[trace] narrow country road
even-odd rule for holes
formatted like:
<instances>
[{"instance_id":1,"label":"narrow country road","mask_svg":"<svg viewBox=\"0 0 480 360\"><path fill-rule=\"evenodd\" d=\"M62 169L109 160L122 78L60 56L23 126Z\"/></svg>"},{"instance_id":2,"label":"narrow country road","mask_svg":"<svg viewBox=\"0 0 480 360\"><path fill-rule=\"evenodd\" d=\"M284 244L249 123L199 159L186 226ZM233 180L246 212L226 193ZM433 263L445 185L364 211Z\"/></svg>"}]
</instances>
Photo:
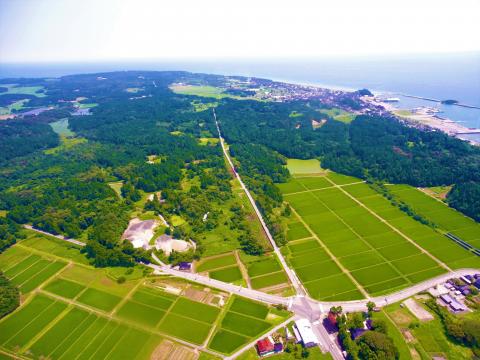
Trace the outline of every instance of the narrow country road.
<instances>
[{"instance_id":1,"label":"narrow country road","mask_svg":"<svg viewBox=\"0 0 480 360\"><path fill-rule=\"evenodd\" d=\"M82 247L86 245L86 243L82 242L81 241L69 238L67 238L61 235L57 235L50 233L44 231L33 227L34 226L28 225L23 225L24 228L43 234L49 236L54 237L61 240L66 241L79 246L83 246Z\"/></svg>"},{"instance_id":2,"label":"narrow country road","mask_svg":"<svg viewBox=\"0 0 480 360\"><path fill-rule=\"evenodd\" d=\"M221 146L224 154L235 176L239 182L242 188L250 202L256 214L267 237L271 244L273 249L281 263L290 281L296 290L297 294L305 295L306 294L301 283L292 269L290 269L280 250L272 236L264 220L262 215L257 206L256 203L247 187L246 187L239 174L236 170L224 142L219 125L216 114L215 109L213 109L213 114Z\"/></svg>"}]
</instances>

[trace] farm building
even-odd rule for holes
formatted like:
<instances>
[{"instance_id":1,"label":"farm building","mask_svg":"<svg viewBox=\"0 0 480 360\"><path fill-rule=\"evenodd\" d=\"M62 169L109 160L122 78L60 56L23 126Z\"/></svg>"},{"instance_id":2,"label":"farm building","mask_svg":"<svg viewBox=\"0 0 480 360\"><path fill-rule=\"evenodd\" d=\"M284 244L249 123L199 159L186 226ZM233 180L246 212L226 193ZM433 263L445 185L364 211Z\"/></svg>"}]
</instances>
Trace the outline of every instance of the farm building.
<instances>
[{"instance_id":1,"label":"farm building","mask_svg":"<svg viewBox=\"0 0 480 360\"><path fill-rule=\"evenodd\" d=\"M449 305L451 309L455 312L465 311L466 309L466 307L462 304L455 300L453 300Z\"/></svg>"},{"instance_id":2,"label":"farm building","mask_svg":"<svg viewBox=\"0 0 480 360\"><path fill-rule=\"evenodd\" d=\"M302 342L303 346L308 347L313 347L317 345L318 343L318 339L314 333L312 327L312 325L309 320L305 319L300 319L296 321L295 322L294 332L299 335L300 339L296 338Z\"/></svg>"},{"instance_id":3,"label":"farm building","mask_svg":"<svg viewBox=\"0 0 480 360\"><path fill-rule=\"evenodd\" d=\"M440 296L440 299L447 304L450 304L453 300L450 295L446 294L444 294Z\"/></svg>"},{"instance_id":4,"label":"farm building","mask_svg":"<svg viewBox=\"0 0 480 360\"><path fill-rule=\"evenodd\" d=\"M193 265L189 262L180 262L178 265L180 271L191 271L191 266Z\"/></svg>"},{"instance_id":5,"label":"farm building","mask_svg":"<svg viewBox=\"0 0 480 360\"><path fill-rule=\"evenodd\" d=\"M258 340L256 345L258 353L260 356L264 356L269 355L274 353L274 345L270 340L269 338L265 338L260 340Z\"/></svg>"}]
</instances>

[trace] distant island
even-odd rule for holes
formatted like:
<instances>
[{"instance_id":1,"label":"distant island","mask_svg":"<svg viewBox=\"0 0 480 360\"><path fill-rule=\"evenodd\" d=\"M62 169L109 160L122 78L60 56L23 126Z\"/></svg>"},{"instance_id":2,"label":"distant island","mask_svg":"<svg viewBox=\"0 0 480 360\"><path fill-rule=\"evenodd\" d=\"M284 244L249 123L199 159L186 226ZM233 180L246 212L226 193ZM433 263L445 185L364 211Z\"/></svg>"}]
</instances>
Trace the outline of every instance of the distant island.
<instances>
[{"instance_id":1,"label":"distant island","mask_svg":"<svg viewBox=\"0 0 480 360\"><path fill-rule=\"evenodd\" d=\"M456 100L450 99L446 99L448 100L442 100L441 103L447 105L451 105L458 104L458 101Z\"/></svg>"}]
</instances>

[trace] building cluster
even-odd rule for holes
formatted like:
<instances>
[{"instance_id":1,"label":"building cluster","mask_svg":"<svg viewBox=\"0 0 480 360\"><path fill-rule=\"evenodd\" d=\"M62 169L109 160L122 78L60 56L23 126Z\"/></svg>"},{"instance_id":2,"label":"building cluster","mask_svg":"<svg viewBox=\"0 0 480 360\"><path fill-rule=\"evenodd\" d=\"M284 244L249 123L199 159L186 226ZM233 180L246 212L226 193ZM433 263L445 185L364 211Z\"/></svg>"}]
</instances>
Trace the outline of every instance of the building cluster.
<instances>
[{"instance_id":1,"label":"building cluster","mask_svg":"<svg viewBox=\"0 0 480 360\"><path fill-rule=\"evenodd\" d=\"M257 342L256 346L258 354L263 357L273 354L279 353L284 351L287 342L299 344L306 348L314 347L318 345L319 341L313 330L313 326L309 320L303 318L295 321L291 332L288 326L285 329L285 337L283 337L277 333L262 339Z\"/></svg>"},{"instance_id":2,"label":"building cluster","mask_svg":"<svg viewBox=\"0 0 480 360\"><path fill-rule=\"evenodd\" d=\"M480 273L472 275L467 275L456 278L449 279L448 281L429 290L430 294L435 297L440 304L448 308L450 311L455 313L468 311L468 307L465 303L466 297L474 293L478 293L480 289Z\"/></svg>"}]
</instances>

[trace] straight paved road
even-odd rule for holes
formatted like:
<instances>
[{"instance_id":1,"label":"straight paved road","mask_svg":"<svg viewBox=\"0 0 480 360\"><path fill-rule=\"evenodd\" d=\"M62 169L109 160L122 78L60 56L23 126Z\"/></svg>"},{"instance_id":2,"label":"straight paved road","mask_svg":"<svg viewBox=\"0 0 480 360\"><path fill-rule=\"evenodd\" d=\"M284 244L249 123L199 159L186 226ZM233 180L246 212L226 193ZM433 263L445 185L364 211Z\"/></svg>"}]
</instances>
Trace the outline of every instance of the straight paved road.
<instances>
[{"instance_id":1,"label":"straight paved road","mask_svg":"<svg viewBox=\"0 0 480 360\"><path fill-rule=\"evenodd\" d=\"M79 246L83 246L82 247L86 245L86 243L74 239L68 238L67 238L61 235L57 235L46 232L39 229L37 229L30 225L24 225L23 224L24 228L43 234L49 236L54 237L61 240L66 241Z\"/></svg>"},{"instance_id":2,"label":"straight paved road","mask_svg":"<svg viewBox=\"0 0 480 360\"><path fill-rule=\"evenodd\" d=\"M263 217L256 204L256 203L247 187L245 185L240 176L236 170L234 165L226 148L217 119L215 109L213 109L213 114L221 146L224 154L235 176L239 182L242 188L250 202L258 218L267 237L271 244L273 249L280 261L290 281L294 287L297 293L304 295L306 294L301 283L294 272L289 267L281 252L264 221Z\"/></svg>"}]
</instances>

